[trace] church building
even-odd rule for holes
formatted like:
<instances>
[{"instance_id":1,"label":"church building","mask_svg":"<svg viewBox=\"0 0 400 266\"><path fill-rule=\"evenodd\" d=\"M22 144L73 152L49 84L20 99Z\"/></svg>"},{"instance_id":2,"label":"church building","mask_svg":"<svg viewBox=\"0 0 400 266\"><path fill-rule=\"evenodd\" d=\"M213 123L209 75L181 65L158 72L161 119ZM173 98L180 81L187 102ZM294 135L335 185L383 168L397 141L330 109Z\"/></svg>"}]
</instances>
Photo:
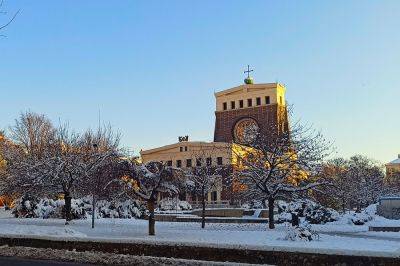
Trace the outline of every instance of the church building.
<instances>
[{"instance_id":1,"label":"church building","mask_svg":"<svg viewBox=\"0 0 400 266\"><path fill-rule=\"evenodd\" d=\"M248 74L244 84L224 90L215 93L216 104L215 109L215 119L214 142L190 141L188 136L178 138L179 142L157 148L140 151L141 158L144 163L151 161L161 161L170 166L185 168L200 166L204 163L208 165L223 166L229 170L221 175L230 175L239 165L238 155L246 149L246 145L254 138L257 131L263 134L271 135L272 131L281 131L288 128L288 122L285 95L286 89L282 84L276 83L266 83L254 84L252 79ZM208 204L227 204L233 200L234 189L233 185L228 187L221 185L214 188L216 189L208 194ZM222 176L222 180L228 176ZM248 69L247 74L252 71ZM185 199L190 201L195 199Z\"/></svg>"}]
</instances>

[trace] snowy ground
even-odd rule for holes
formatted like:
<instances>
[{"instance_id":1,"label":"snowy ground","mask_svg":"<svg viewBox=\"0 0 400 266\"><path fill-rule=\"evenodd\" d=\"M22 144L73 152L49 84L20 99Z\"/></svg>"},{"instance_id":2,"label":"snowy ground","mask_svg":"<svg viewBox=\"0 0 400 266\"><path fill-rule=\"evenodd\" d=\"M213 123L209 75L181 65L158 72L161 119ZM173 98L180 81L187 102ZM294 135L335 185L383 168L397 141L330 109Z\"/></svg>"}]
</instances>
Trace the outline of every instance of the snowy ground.
<instances>
[{"instance_id":1,"label":"snowy ground","mask_svg":"<svg viewBox=\"0 0 400 266\"><path fill-rule=\"evenodd\" d=\"M345 220L324 225L314 225L313 229L320 232L320 240L308 242L283 240L285 233L285 225L277 225L276 230L268 230L266 224L207 224L205 230L200 229L200 223L188 223L156 222L156 236L147 236L147 221L130 219L96 219L96 229L91 229L89 220L79 220L73 221L68 225L64 225L64 220L54 219L12 219L8 213L0 213L0 236L25 237L31 237L53 239L69 239L99 241L125 242L175 243L177 244L244 248L274 250L283 250L324 253L329 254L350 254L386 256L393 256L400 257L400 233L380 232L368 232L368 225L358 226L347 224ZM385 224L390 223L383 218L369 222L369 224L378 223ZM392 225L400 225L400 221L391 221Z\"/></svg>"}]
</instances>

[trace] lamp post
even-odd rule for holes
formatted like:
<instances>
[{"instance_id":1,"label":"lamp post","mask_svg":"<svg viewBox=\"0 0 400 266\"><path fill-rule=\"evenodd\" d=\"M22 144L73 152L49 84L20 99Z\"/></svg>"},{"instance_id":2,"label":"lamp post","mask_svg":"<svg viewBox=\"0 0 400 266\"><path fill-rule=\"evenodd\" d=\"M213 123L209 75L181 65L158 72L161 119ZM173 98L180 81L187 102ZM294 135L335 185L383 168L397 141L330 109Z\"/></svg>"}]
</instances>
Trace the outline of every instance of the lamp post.
<instances>
[{"instance_id":1,"label":"lamp post","mask_svg":"<svg viewBox=\"0 0 400 266\"><path fill-rule=\"evenodd\" d=\"M96 211L95 206L96 208L95 193L96 191L95 190L97 189L95 185L93 188L92 197L92 228L94 228L95 218L95 213ZM98 150L98 146L95 142L93 145L93 147L96 153Z\"/></svg>"}]
</instances>

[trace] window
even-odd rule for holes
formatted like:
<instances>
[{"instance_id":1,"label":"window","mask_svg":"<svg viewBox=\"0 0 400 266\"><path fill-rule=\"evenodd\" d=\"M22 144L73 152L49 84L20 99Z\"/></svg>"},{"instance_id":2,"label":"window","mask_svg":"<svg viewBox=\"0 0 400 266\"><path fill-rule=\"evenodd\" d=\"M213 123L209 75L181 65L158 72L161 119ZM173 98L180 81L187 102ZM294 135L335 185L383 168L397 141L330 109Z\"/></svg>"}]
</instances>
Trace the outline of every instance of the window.
<instances>
[{"instance_id":1,"label":"window","mask_svg":"<svg viewBox=\"0 0 400 266\"><path fill-rule=\"evenodd\" d=\"M227 103L225 101L223 104L223 110L227 110Z\"/></svg>"},{"instance_id":2,"label":"window","mask_svg":"<svg viewBox=\"0 0 400 266\"><path fill-rule=\"evenodd\" d=\"M192 160L191 159L187 159L186 162L186 167L192 167Z\"/></svg>"},{"instance_id":3,"label":"window","mask_svg":"<svg viewBox=\"0 0 400 266\"><path fill-rule=\"evenodd\" d=\"M222 157L217 157L217 165L222 165L223 163Z\"/></svg>"},{"instance_id":4,"label":"window","mask_svg":"<svg viewBox=\"0 0 400 266\"><path fill-rule=\"evenodd\" d=\"M258 97L256 99L256 104L257 106L261 105L261 99L262 98Z\"/></svg>"},{"instance_id":5,"label":"window","mask_svg":"<svg viewBox=\"0 0 400 266\"><path fill-rule=\"evenodd\" d=\"M182 165L182 164L181 160L177 160L176 163L176 167L181 167Z\"/></svg>"},{"instance_id":6,"label":"window","mask_svg":"<svg viewBox=\"0 0 400 266\"><path fill-rule=\"evenodd\" d=\"M248 107L252 107L252 99L247 99L247 103Z\"/></svg>"},{"instance_id":7,"label":"window","mask_svg":"<svg viewBox=\"0 0 400 266\"><path fill-rule=\"evenodd\" d=\"M184 151L183 150L183 147L180 147L180 152Z\"/></svg>"},{"instance_id":8,"label":"window","mask_svg":"<svg viewBox=\"0 0 400 266\"><path fill-rule=\"evenodd\" d=\"M239 100L239 108L243 108L244 107L243 100Z\"/></svg>"},{"instance_id":9,"label":"window","mask_svg":"<svg viewBox=\"0 0 400 266\"><path fill-rule=\"evenodd\" d=\"M211 194L211 201L212 201L216 202L217 200L217 194L218 196L217 191L212 191Z\"/></svg>"},{"instance_id":10,"label":"window","mask_svg":"<svg viewBox=\"0 0 400 266\"><path fill-rule=\"evenodd\" d=\"M283 104L283 99L281 95L280 98L280 104Z\"/></svg>"},{"instance_id":11,"label":"window","mask_svg":"<svg viewBox=\"0 0 400 266\"><path fill-rule=\"evenodd\" d=\"M207 166L211 166L212 164L212 158L210 157L209 156L206 160L206 164Z\"/></svg>"},{"instance_id":12,"label":"window","mask_svg":"<svg viewBox=\"0 0 400 266\"><path fill-rule=\"evenodd\" d=\"M199 167L202 165L202 158L197 158L196 161L196 166Z\"/></svg>"},{"instance_id":13,"label":"window","mask_svg":"<svg viewBox=\"0 0 400 266\"><path fill-rule=\"evenodd\" d=\"M235 109L235 101L231 101L231 109Z\"/></svg>"},{"instance_id":14,"label":"window","mask_svg":"<svg viewBox=\"0 0 400 266\"><path fill-rule=\"evenodd\" d=\"M167 161L167 166L172 166L172 160L168 160L170 161Z\"/></svg>"},{"instance_id":15,"label":"window","mask_svg":"<svg viewBox=\"0 0 400 266\"><path fill-rule=\"evenodd\" d=\"M185 151L188 151L188 147L186 145L185 147Z\"/></svg>"},{"instance_id":16,"label":"window","mask_svg":"<svg viewBox=\"0 0 400 266\"><path fill-rule=\"evenodd\" d=\"M266 105L270 104L270 96L265 96L265 104L268 104Z\"/></svg>"}]
</instances>

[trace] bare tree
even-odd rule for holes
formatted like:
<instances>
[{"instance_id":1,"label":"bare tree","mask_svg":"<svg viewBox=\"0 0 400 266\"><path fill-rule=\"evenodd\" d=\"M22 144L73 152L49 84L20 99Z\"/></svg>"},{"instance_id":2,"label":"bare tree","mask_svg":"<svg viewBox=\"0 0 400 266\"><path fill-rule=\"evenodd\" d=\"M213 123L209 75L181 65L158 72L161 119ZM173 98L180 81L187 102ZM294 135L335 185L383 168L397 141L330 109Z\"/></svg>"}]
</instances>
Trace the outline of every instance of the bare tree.
<instances>
[{"instance_id":1,"label":"bare tree","mask_svg":"<svg viewBox=\"0 0 400 266\"><path fill-rule=\"evenodd\" d=\"M221 174L223 170L222 167L213 166L210 159L215 153L215 149L211 147L205 146L193 152L192 156L195 160L195 166L190 168L186 169L186 183L188 190L198 197L200 197L201 202L202 206L202 218L201 227L205 229L206 204L208 193L218 189L218 188L222 189L223 183L223 179Z\"/></svg>"},{"instance_id":2,"label":"bare tree","mask_svg":"<svg viewBox=\"0 0 400 266\"><path fill-rule=\"evenodd\" d=\"M12 23L19 13L20 11L19 9L6 23L2 24L0 24L0 32ZM4 0L0 0L0 15L8 14L6 13L8 12L2 11L4 3ZM1 35L0 33L0 36L4 36L5 35Z\"/></svg>"},{"instance_id":3,"label":"bare tree","mask_svg":"<svg viewBox=\"0 0 400 266\"><path fill-rule=\"evenodd\" d=\"M374 161L364 156L357 155L350 158L348 162L348 172L347 170L348 178L352 181L351 190L351 206L356 208L359 211L364 207L377 202L380 196L386 194L386 189L384 185L384 175L382 167L380 166Z\"/></svg>"},{"instance_id":4,"label":"bare tree","mask_svg":"<svg viewBox=\"0 0 400 266\"><path fill-rule=\"evenodd\" d=\"M115 173L119 160L122 155L119 149L120 134L114 132L110 125L102 127L99 127L97 131L87 130L81 138L81 145L84 149L87 156L84 172L86 176L77 189L84 195L92 194L92 228L94 228L96 205L96 201L100 198L106 198L110 196L108 185L116 178Z\"/></svg>"},{"instance_id":5,"label":"bare tree","mask_svg":"<svg viewBox=\"0 0 400 266\"><path fill-rule=\"evenodd\" d=\"M0 180L1 180L4 178L6 169L6 160L5 160L3 155L5 147L7 146L7 142L5 138L4 131L0 130ZM1 184L1 181L0 182Z\"/></svg>"},{"instance_id":6,"label":"bare tree","mask_svg":"<svg viewBox=\"0 0 400 266\"><path fill-rule=\"evenodd\" d=\"M55 142L56 138L56 129L53 125L51 121L44 115L31 112L24 112L26 113L21 113L19 118L15 120L14 126L10 127L10 138L17 146L21 147L28 156L37 158L38 159L42 157Z\"/></svg>"},{"instance_id":7,"label":"bare tree","mask_svg":"<svg viewBox=\"0 0 400 266\"><path fill-rule=\"evenodd\" d=\"M44 192L44 173L45 158L55 142L56 131L51 122L45 116L37 114L31 112L27 112L20 115L19 119L15 120L15 125L9 129L10 140L7 145L2 146L3 157L7 164L5 176L2 178L1 189L3 193L20 195L26 193L33 193Z\"/></svg>"},{"instance_id":8,"label":"bare tree","mask_svg":"<svg viewBox=\"0 0 400 266\"><path fill-rule=\"evenodd\" d=\"M323 193L322 198L316 197L325 205L338 209L338 206L344 212L347 210L355 209L358 211L367 206L378 201L379 197L389 194L395 194L394 186L385 183L383 169L377 162L364 156L358 155L354 155L350 159L338 158L329 161L324 165L322 174L325 180L329 180L330 186L325 186L320 189Z\"/></svg>"},{"instance_id":9,"label":"bare tree","mask_svg":"<svg viewBox=\"0 0 400 266\"><path fill-rule=\"evenodd\" d=\"M238 153L242 166L235 176L236 182L240 182L244 188L241 193L246 197L253 199L259 199L268 202L269 216L269 228L274 229L274 203L276 198L283 197L288 197L295 193L300 193L316 187L324 183L319 181L311 181L313 176L317 175L317 170L330 152L330 145L319 132L314 131L312 128L303 126L297 123L290 129L276 132L272 129L270 135L257 134L244 150L247 152Z\"/></svg>"},{"instance_id":10,"label":"bare tree","mask_svg":"<svg viewBox=\"0 0 400 266\"><path fill-rule=\"evenodd\" d=\"M67 126L60 126L57 131L57 140L53 148L46 157L44 167L47 171L45 175L45 185L52 187L52 190L63 193L65 200L65 209L67 223L71 218L71 201L72 197L71 193L75 190L79 190L76 186L83 187L86 182L95 186L101 184L95 181L100 180L97 175L100 169L106 165L111 158L118 157L118 149L119 137L114 137L111 129L102 131L100 130L94 135L89 129L85 134L81 135L74 133L70 133ZM99 190L99 187L93 187L93 195L97 193L95 190Z\"/></svg>"},{"instance_id":11,"label":"bare tree","mask_svg":"<svg viewBox=\"0 0 400 266\"><path fill-rule=\"evenodd\" d=\"M349 165L348 161L343 158L336 158L331 160L330 160L322 166L321 175L323 179L327 181L330 185L321 187L318 191L322 193L315 193L314 198L323 205L337 210L341 210L343 213L349 208L352 197L352 192L351 194L353 183L354 181L350 179L348 173Z\"/></svg>"},{"instance_id":12,"label":"bare tree","mask_svg":"<svg viewBox=\"0 0 400 266\"><path fill-rule=\"evenodd\" d=\"M71 219L71 206L72 192L85 188L84 184L91 184L92 189L96 189L95 184L98 177L99 169L106 166L112 158L118 157L118 151L119 135L114 135L111 129L100 130L95 134L89 130L84 134L71 133L67 125L61 125L56 130L45 116L32 113L24 113L10 130L12 138L15 142L15 146L8 147L4 152L4 156L7 163L6 176L1 184L2 192L16 193L20 195L30 193L37 193L43 195L56 195L63 194L65 201L65 215L67 222Z\"/></svg>"},{"instance_id":13,"label":"bare tree","mask_svg":"<svg viewBox=\"0 0 400 266\"><path fill-rule=\"evenodd\" d=\"M145 164L135 162L134 160L125 160L122 164L122 172L126 174L118 181L123 187L123 191L127 195L137 197L146 202L149 213L149 235L155 235L155 222L154 211L158 196L160 193L167 194L170 196L176 196L179 192L179 186L180 178L178 177L180 170L166 165L160 162L149 162Z\"/></svg>"}]
</instances>

